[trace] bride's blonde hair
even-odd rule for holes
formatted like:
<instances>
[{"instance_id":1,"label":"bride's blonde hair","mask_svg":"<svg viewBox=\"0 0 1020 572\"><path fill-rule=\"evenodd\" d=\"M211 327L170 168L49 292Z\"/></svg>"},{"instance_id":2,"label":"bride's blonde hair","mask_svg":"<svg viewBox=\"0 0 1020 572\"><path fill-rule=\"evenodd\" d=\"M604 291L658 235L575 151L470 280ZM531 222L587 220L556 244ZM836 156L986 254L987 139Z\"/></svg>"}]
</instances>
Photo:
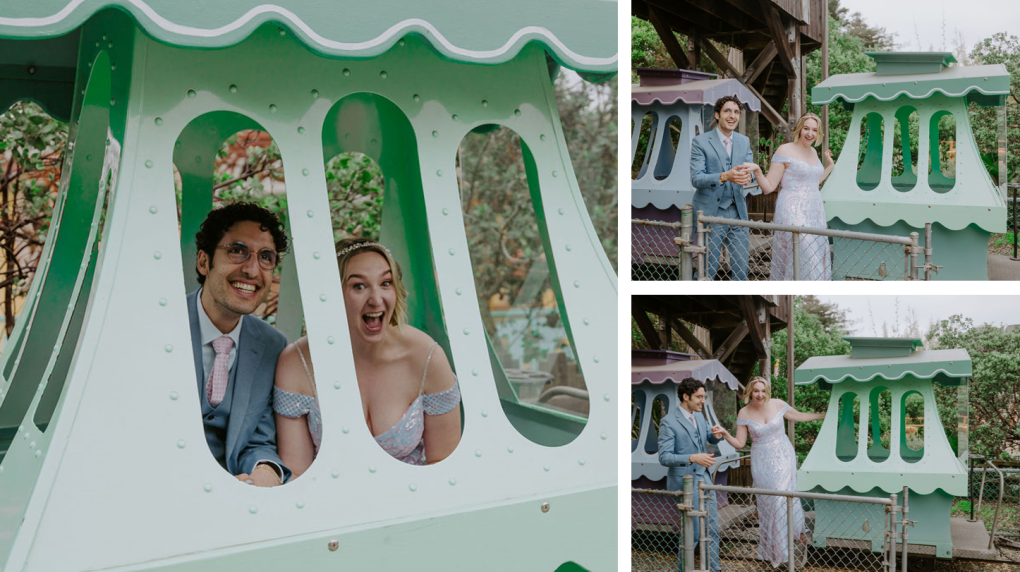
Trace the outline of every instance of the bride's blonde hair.
<instances>
[{"instance_id":1,"label":"bride's blonde hair","mask_svg":"<svg viewBox=\"0 0 1020 572\"><path fill-rule=\"evenodd\" d=\"M763 383L766 394L766 402L771 399L771 386L769 381L765 378L761 376L755 376L747 384L742 395L742 400L745 405L750 403L755 384L759 382Z\"/></svg>"},{"instance_id":2,"label":"bride's blonde hair","mask_svg":"<svg viewBox=\"0 0 1020 572\"><path fill-rule=\"evenodd\" d=\"M822 137L821 119L816 115L812 113L806 113L797 120L791 132L793 142L797 142L800 138L800 134L805 124L807 119L815 119L818 131L818 136L815 140L813 146L817 147L820 145Z\"/></svg>"}]
</instances>

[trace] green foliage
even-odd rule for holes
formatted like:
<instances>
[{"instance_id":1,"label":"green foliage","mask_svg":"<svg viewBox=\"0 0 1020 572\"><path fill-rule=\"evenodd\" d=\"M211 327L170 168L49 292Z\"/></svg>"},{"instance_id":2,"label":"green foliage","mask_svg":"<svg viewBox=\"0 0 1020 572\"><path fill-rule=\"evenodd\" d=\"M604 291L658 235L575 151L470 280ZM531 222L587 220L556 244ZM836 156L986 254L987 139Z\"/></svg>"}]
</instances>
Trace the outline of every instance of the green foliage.
<instances>
[{"instance_id":1,"label":"green foliage","mask_svg":"<svg viewBox=\"0 0 1020 572\"><path fill-rule=\"evenodd\" d=\"M1007 332L1000 328L987 324L975 327L971 319L955 315L932 326L925 339L932 349L960 347L967 350L973 363L973 375L969 385L970 429L969 443L971 452L984 455L991 458L1006 450L1016 450L1020 444L1020 417L1016 414L1020 406L1020 332ZM955 391L953 391L953 415L942 415L947 428L955 426ZM941 412L942 398L937 392Z\"/></svg>"}]
</instances>

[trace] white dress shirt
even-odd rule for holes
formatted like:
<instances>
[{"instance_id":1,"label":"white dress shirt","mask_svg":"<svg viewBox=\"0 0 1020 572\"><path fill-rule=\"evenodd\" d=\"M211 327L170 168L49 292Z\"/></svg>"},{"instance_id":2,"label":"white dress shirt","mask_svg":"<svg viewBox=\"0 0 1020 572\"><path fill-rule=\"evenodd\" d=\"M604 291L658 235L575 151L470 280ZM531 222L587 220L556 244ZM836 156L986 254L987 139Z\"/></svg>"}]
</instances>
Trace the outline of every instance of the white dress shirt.
<instances>
[{"instance_id":1,"label":"white dress shirt","mask_svg":"<svg viewBox=\"0 0 1020 572\"><path fill-rule=\"evenodd\" d=\"M216 357L212 342L225 334L232 339L233 343L228 356L228 372L233 366L236 359L243 319L239 319L237 324L231 332L224 334L212 323L203 306L202 299L202 290L200 290L197 297L196 303L198 310L198 318L201 340L201 345L203 368L203 379L207 381L213 366Z\"/></svg>"}]
</instances>

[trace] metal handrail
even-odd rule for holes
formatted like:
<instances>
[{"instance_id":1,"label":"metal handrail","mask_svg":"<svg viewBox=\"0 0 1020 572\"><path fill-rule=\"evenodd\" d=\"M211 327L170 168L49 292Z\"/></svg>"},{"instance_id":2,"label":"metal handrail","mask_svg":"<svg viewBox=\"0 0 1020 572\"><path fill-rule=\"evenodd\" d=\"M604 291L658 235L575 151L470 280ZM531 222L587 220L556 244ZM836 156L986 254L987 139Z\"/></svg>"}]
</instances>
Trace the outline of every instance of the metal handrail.
<instances>
[{"instance_id":1,"label":"metal handrail","mask_svg":"<svg viewBox=\"0 0 1020 572\"><path fill-rule=\"evenodd\" d=\"M998 473L1000 481L999 494L993 518L993 523L988 548L992 549L994 545L994 541L997 527L997 522L1003 496L1004 488L1004 477L1002 471L995 467L994 460L990 460L985 463L984 467L990 467ZM983 492L987 471L983 471L981 484L979 492L978 508L977 509L979 513L983 499Z\"/></svg>"},{"instance_id":2,"label":"metal handrail","mask_svg":"<svg viewBox=\"0 0 1020 572\"><path fill-rule=\"evenodd\" d=\"M711 476L711 480L714 484L716 474L723 464L727 464L736 463L744 459L750 459L750 454L738 456L737 458L718 463L713 466Z\"/></svg>"}]
</instances>

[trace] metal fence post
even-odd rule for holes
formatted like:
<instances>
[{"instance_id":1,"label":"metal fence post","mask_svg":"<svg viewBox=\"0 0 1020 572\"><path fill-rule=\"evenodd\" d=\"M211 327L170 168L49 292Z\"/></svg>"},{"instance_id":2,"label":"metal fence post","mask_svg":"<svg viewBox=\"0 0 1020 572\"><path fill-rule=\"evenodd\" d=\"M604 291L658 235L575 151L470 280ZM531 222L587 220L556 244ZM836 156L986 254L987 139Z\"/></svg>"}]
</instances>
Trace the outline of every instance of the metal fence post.
<instances>
[{"instance_id":1,"label":"metal fence post","mask_svg":"<svg viewBox=\"0 0 1020 572\"><path fill-rule=\"evenodd\" d=\"M709 570L709 557L710 547L708 506L707 493L711 491L706 491L697 486L701 483L695 480L695 486L698 487L698 493L700 512L704 515L699 519L700 539L700 549L701 569L705 570Z\"/></svg>"},{"instance_id":2,"label":"metal fence post","mask_svg":"<svg viewBox=\"0 0 1020 572\"><path fill-rule=\"evenodd\" d=\"M787 524L788 528L787 533L788 539L788 568L789 572L795 572L795 555L794 532L794 502L800 502L799 498L787 497ZM795 244L799 239L795 237Z\"/></svg>"},{"instance_id":3,"label":"metal fence post","mask_svg":"<svg viewBox=\"0 0 1020 572\"><path fill-rule=\"evenodd\" d=\"M678 247L680 251L681 276L681 280L688 281L692 280L693 276L693 254L688 252L685 248L691 244L693 229L693 207L689 204L685 204L681 210L681 222L680 235L681 243Z\"/></svg>"},{"instance_id":4,"label":"metal fence post","mask_svg":"<svg viewBox=\"0 0 1020 572\"><path fill-rule=\"evenodd\" d=\"M891 493L890 498L892 503L890 507L892 524L890 535L891 535L891 557L890 568L891 572L896 572L896 565L897 541L898 537L897 528L898 523L897 520L896 513L900 512L900 508L897 503L897 495Z\"/></svg>"},{"instance_id":5,"label":"metal fence post","mask_svg":"<svg viewBox=\"0 0 1020 572\"><path fill-rule=\"evenodd\" d=\"M909 262L910 270L908 279L917 280L919 276L918 269L918 251L919 247L918 243L919 235L916 231L910 233L910 237L912 244L910 248L910 257Z\"/></svg>"},{"instance_id":6,"label":"metal fence post","mask_svg":"<svg viewBox=\"0 0 1020 572\"><path fill-rule=\"evenodd\" d=\"M908 514L908 500L909 488L906 486L903 487L902 528L902 556L901 572L907 572L908 568L908 537L907 526L909 525Z\"/></svg>"},{"instance_id":7,"label":"metal fence post","mask_svg":"<svg viewBox=\"0 0 1020 572\"><path fill-rule=\"evenodd\" d=\"M932 262L932 232L931 223L925 223L925 246L924 250L925 256L925 281L931 281Z\"/></svg>"},{"instance_id":8,"label":"metal fence post","mask_svg":"<svg viewBox=\"0 0 1020 572\"><path fill-rule=\"evenodd\" d=\"M695 553L694 552L694 528L691 513L693 509L693 475L684 475L683 480L683 492L684 504L687 508L684 514L684 523L683 528L684 538L683 542L685 565L684 569L690 571L694 570Z\"/></svg>"},{"instance_id":9,"label":"metal fence post","mask_svg":"<svg viewBox=\"0 0 1020 572\"><path fill-rule=\"evenodd\" d=\"M704 252L698 258L698 280L708 280L711 279L705 276L706 270L706 263L709 252L707 241L707 231L701 219L703 215L703 211L697 211L697 240L700 247L704 248Z\"/></svg>"},{"instance_id":10,"label":"metal fence post","mask_svg":"<svg viewBox=\"0 0 1020 572\"><path fill-rule=\"evenodd\" d=\"M800 280L801 265L800 260L800 233L792 233L792 241L791 239L792 246L793 268L794 280Z\"/></svg>"}]
</instances>

